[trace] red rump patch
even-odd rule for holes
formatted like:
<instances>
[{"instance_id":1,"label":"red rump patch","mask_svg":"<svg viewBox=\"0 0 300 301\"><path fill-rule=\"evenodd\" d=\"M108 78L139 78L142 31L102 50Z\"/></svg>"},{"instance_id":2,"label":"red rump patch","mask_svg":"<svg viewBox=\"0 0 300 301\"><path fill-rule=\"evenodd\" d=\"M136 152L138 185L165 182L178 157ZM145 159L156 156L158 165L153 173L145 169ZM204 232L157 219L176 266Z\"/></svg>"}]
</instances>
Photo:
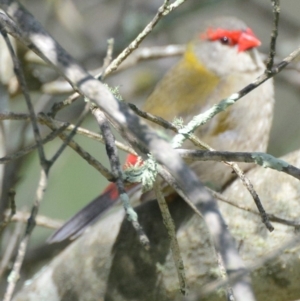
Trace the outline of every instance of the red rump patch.
<instances>
[{"instance_id":1,"label":"red rump patch","mask_svg":"<svg viewBox=\"0 0 300 301\"><path fill-rule=\"evenodd\" d=\"M248 28L245 30L227 30L219 28L215 29L209 28L204 34L200 34L202 39L207 39L211 41L215 41L220 40L221 42L230 46L233 46L238 45L238 51L245 51L252 48L260 46L261 44L260 40L258 39L250 28Z\"/></svg>"},{"instance_id":2,"label":"red rump patch","mask_svg":"<svg viewBox=\"0 0 300 301\"><path fill-rule=\"evenodd\" d=\"M136 155L130 154L128 154L126 158L125 163L123 167L125 169L133 165L139 164L137 165L140 166L143 164L143 161L139 160L139 159Z\"/></svg>"},{"instance_id":3,"label":"red rump patch","mask_svg":"<svg viewBox=\"0 0 300 301\"><path fill-rule=\"evenodd\" d=\"M117 187L115 183L110 183L103 192L103 196L105 193L109 198L109 199L113 201L117 199L119 196L118 188ZM124 169L130 165L134 165L138 162L138 158L137 156L132 154L128 154L124 165ZM129 185L125 188L127 192L130 188L131 188L137 184L132 183L134 184ZM142 162L141 163L142 165Z\"/></svg>"},{"instance_id":4,"label":"red rump patch","mask_svg":"<svg viewBox=\"0 0 300 301\"><path fill-rule=\"evenodd\" d=\"M137 163L138 159L138 157L137 156L132 154L128 154L126 158L126 160L124 166L129 165L135 165Z\"/></svg>"},{"instance_id":5,"label":"red rump patch","mask_svg":"<svg viewBox=\"0 0 300 301\"><path fill-rule=\"evenodd\" d=\"M110 200L115 200L119 197L119 193L117 187L115 183L110 183L112 184L109 184L103 192L102 195L103 195L107 194Z\"/></svg>"}]
</instances>

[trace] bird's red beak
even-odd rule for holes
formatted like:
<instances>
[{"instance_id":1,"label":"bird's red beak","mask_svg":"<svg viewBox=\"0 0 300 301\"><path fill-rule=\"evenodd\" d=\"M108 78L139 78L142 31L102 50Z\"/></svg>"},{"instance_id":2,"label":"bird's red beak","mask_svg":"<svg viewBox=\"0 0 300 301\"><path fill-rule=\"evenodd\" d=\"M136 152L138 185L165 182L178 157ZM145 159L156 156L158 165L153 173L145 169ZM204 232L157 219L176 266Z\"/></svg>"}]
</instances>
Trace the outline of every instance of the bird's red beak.
<instances>
[{"instance_id":1,"label":"bird's red beak","mask_svg":"<svg viewBox=\"0 0 300 301\"><path fill-rule=\"evenodd\" d=\"M260 40L254 35L253 31L249 28L247 28L247 30L242 32L239 38L238 43L238 50L239 52L248 50L249 49L260 46L261 44Z\"/></svg>"}]
</instances>

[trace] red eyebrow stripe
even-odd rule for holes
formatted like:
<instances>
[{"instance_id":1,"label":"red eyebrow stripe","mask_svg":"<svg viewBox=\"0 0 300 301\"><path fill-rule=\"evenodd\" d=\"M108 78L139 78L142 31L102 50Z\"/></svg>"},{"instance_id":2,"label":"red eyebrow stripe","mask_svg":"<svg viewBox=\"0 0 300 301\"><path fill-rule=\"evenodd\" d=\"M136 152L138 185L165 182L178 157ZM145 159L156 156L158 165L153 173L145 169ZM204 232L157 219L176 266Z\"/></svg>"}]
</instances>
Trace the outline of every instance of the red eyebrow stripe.
<instances>
[{"instance_id":1,"label":"red eyebrow stripe","mask_svg":"<svg viewBox=\"0 0 300 301\"><path fill-rule=\"evenodd\" d=\"M245 30L227 30L220 28L215 29L209 28L206 32L200 36L202 39L206 39L211 41L215 41L225 37L227 37L229 41L228 40L230 46L238 45L238 51L244 51L248 49L256 47L261 45L261 43L259 39L258 39L250 28L248 28Z\"/></svg>"},{"instance_id":2,"label":"red eyebrow stripe","mask_svg":"<svg viewBox=\"0 0 300 301\"><path fill-rule=\"evenodd\" d=\"M239 39L243 31L239 30L232 31L219 28L215 29L209 28L204 35L201 36L202 39L207 39L213 41L215 41L220 39L223 37L228 37L231 41L231 45L235 45L238 44Z\"/></svg>"}]
</instances>

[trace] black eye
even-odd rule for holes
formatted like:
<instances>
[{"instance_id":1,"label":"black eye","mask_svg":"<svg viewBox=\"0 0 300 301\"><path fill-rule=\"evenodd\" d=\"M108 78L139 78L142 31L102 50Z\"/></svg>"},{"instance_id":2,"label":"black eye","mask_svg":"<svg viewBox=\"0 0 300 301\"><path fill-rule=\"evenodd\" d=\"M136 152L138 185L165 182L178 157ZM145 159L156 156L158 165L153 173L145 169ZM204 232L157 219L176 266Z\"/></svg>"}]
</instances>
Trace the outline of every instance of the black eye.
<instances>
[{"instance_id":1,"label":"black eye","mask_svg":"<svg viewBox=\"0 0 300 301\"><path fill-rule=\"evenodd\" d=\"M230 43L230 39L228 37L224 36L225 37L220 38L220 42L225 45L228 45Z\"/></svg>"}]
</instances>

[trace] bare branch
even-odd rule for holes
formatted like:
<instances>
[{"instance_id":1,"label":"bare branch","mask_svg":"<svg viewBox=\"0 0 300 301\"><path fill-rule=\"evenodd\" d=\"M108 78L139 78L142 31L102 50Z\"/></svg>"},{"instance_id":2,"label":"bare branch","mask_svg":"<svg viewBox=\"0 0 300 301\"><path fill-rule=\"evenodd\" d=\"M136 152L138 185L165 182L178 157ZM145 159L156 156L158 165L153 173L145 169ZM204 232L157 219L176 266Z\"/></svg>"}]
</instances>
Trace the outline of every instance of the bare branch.
<instances>
[{"instance_id":1,"label":"bare branch","mask_svg":"<svg viewBox=\"0 0 300 301\"><path fill-rule=\"evenodd\" d=\"M115 183L117 187L119 194L121 200L128 219L131 222L137 233L140 241L143 246L147 249L149 249L149 240L141 226L138 220L137 214L131 205L123 182L122 171L121 165L119 160L118 153L117 149L115 145L115 139L112 133L108 122L104 114L96 107L92 107L92 112L96 119L105 140L106 151L110 162L112 173L116 179Z\"/></svg>"},{"instance_id":2,"label":"bare branch","mask_svg":"<svg viewBox=\"0 0 300 301\"><path fill-rule=\"evenodd\" d=\"M159 8L157 13L153 19L152 20L136 38L135 40L130 43L128 47L124 49L121 53L108 67L101 76L103 80L107 75L116 70L121 63L136 49L149 33L153 30L154 26L158 23L161 18L169 13L174 9L184 2L185 1L177 1L171 5L169 5L170 0L164 0L164 1L163 5Z\"/></svg>"},{"instance_id":3,"label":"bare branch","mask_svg":"<svg viewBox=\"0 0 300 301\"><path fill-rule=\"evenodd\" d=\"M34 144L34 145L26 147L19 151L13 154L5 156L1 158L0 159L0 164L4 164L17 159L21 157L26 155L37 148L38 147L37 144ZM69 124L66 124L61 127L55 130L48 135L43 139L42 138L42 143L44 144L55 139L58 135L62 133L68 125Z\"/></svg>"},{"instance_id":4,"label":"bare branch","mask_svg":"<svg viewBox=\"0 0 300 301\"><path fill-rule=\"evenodd\" d=\"M7 33L4 27L1 26L0 30L2 35L5 40L13 62L15 74L17 78L23 94L24 96L29 113L31 122L32 124L34 135L38 150L40 162L41 166L46 170L48 166L47 160L46 160L39 130L37 123L37 119L34 110L31 99L26 82L25 80L23 71L20 65L20 63L15 53L11 43L9 39L8 38Z\"/></svg>"},{"instance_id":5,"label":"bare branch","mask_svg":"<svg viewBox=\"0 0 300 301\"><path fill-rule=\"evenodd\" d=\"M6 270L8 269L10 261L11 261L17 248L18 243L21 236L21 234L24 230L23 223L19 222L15 228L13 233L10 238L8 243L7 244L2 256L0 266L0 277L1 279L3 275ZM27 220L24 222L27 223Z\"/></svg>"},{"instance_id":6,"label":"bare branch","mask_svg":"<svg viewBox=\"0 0 300 301\"><path fill-rule=\"evenodd\" d=\"M267 62L266 69L266 73L271 73L272 71L273 66L274 62L274 58L276 54L276 42L278 34L278 30L280 11L280 5L279 0L272 0L273 12L274 19L273 20L273 29L271 35L270 47L269 52L269 56Z\"/></svg>"},{"instance_id":7,"label":"bare branch","mask_svg":"<svg viewBox=\"0 0 300 301\"><path fill-rule=\"evenodd\" d=\"M74 141L72 140L67 142L69 143L67 144L75 151L85 160L97 170L105 177L110 181L114 181L114 177L106 167L105 167L97 160L91 155L82 148ZM45 122L46 125L50 127L53 131L57 130L56 126L52 119L41 113L40 114ZM68 140L68 136L62 133L61 132L58 136L64 141Z\"/></svg>"},{"instance_id":8,"label":"bare branch","mask_svg":"<svg viewBox=\"0 0 300 301\"><path fill-rule=\"evenodd\" d=\"M238 204L238 201L234 202L230 200L226 197L223 195L208 188L210 192L216 199L226 203L230 205L245 211L250 212L256 215L260 215L260 213L248 207ZM274 222L293 227L295 227L297 230L300 226L300 222L295 220L296 221L286 219L273 214L268 214L270 213L267 214L269 219L270 220Z\"/></svg>"},{"instance_id":9,"label":"bare branch","mask_svg":"<svg viewBox=\"0 0 300 301\"><path fill-rule=\"evenodd\" d=\"M52 229L56 229L62 226L64 222L63 220L53 219L43 215L37 215L36 218L36 225L38 226L47 228ZM27 223L28 218L30 217L30 213L28 212L17 211L15 215L12 217L10 221L13 222L18 222ZM5 217L7 220L8 216L9 212L8 212L4 215L7 217Z\"/></svg>"},{"instance_id":10,"label":"bare branch","mask_svg":"<svg viewBox=\"0 0 300 301\"><path fill-rule=\"evenodd\" d=\"M187 286L185 273L184 264L181 256L180 251L179 245L176 236L176 232L174 222L170 213L168 206L164 197L161 191L160 183L158 179L157 179L154 185L155 194L162 214L164 224L167 230L170 241L171 249L173 257L174 262L178 276L181 294L186 295L187 293Z\"/></svg>"},{"instance_id":11,"label":"bare branch","mask_svg":"<svg viewBox=\"0 0 300 301\"><path fill-rule=\"evenodd\" d=\"M41 114L37 116L37 121L42 124L46 124L51 120L53 124L54 124L59 128L53 132L48 135L47 137L42 140L43 145L44 144L54 139L60 133L64 131L75 131L75 133L95 140L100 142L104 144L104 140L103 136L91 131L81 127L77 127L74 125L67 122L63 122L52 118L48 116L42 115ZM13 160L25 155L36 148L38 148L36 144L29 147L26 147L22 150L15 154L1 158L0 159L0 164L9 162L9 160ZM0 120L30 120L29 114L13 113L0 113ZM115 141L116 146L120 149L128 153L137 154L131 147L126 145L119 141Z\"/></svg>"},{"instance_id":12,"label":"bare branch","mask_svg":"<svg viewBox=\"0 0 300 301\"><path fill-rule=\"evenodd\" d=\"M271 155L266 153L256 152L230 152L214 151L192 150L177 150L180 154L182 158L185 158L190 160L217 161L231 161L238 162L255 163L265 168L270 168L279 171L281 171L300 180L300 169L296 167L281 159L276 158Z\"/></svg>"},{"instance_id":13,"label":"bare branch","mask_svg":"<svg viewBox=\"0 0 300 301\"><path fill-rule=\"evenodd\" d=\"M12 297L12 295L15 289L16 284L20 276L20 272L21 268L24 258L29 240L29 235L26 235L22 240L19 246L17 257L17 258L14 263L13 268L8 278L8 286L4 296L3 301L10 301Z\"/></svg>"}]
</instances>

